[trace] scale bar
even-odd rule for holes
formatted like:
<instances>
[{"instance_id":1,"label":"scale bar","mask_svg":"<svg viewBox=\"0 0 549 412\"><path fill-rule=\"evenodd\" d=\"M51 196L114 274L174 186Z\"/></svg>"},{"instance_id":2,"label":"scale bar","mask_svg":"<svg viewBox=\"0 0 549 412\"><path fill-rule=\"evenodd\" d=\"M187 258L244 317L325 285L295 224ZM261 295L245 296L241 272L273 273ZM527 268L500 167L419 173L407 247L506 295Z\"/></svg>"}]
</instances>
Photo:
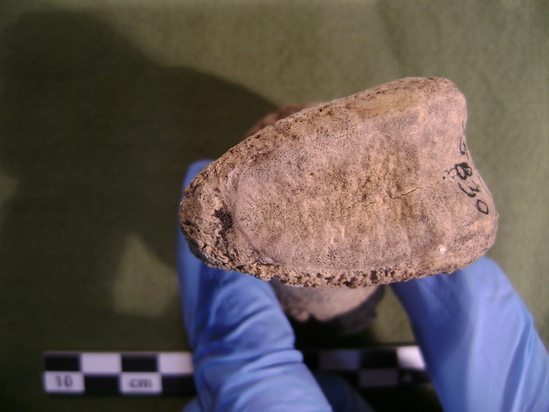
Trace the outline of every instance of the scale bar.
<instances>
[{"instance_id":1,"label":"scale bar","mask_svg":"<svg viewBox=\"0 0 549 412\"><path fill-rule=\"evenodd\" d=\"M44 365L43 380L45 392L54 395L121 395L125 396L142 395L192 395L196 393L193 377L192 352L71 352L55 351L44 353ZM303 352L305 364L312 370L331 371L342 376L359 389L417 384L429 381L421 352L417 346L401 346L361 349L314 350Z\"/></svg>"}]
</instances>

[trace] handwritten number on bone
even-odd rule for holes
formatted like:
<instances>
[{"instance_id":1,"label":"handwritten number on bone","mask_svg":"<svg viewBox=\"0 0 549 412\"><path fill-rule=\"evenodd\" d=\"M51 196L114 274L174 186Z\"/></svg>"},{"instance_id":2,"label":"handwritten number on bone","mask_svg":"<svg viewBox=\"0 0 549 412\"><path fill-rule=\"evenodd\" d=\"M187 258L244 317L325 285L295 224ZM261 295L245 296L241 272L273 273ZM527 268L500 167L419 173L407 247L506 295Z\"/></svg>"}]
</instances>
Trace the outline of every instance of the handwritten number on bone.
<instances>
[{"instance_id":1,"label":"handwritten number on bone","mask_svg":"<svg viewBox=\"0 0 549 412\"><path fill-rule=\"evenodd\" d=\"M458 183L459 188L468 196L473 198L481 191L479 186L478 185L478 184L473 181L471 183L475 186L469 186L465 187L460 183Z\"/></svg>"},{"instance_id":2,"label":"handwritten number on bone","mask_svg":"<svg viewBox=\"0 0 549 412\"><path fill-rule=\"evenodd\" d=\"M477 200L475 205L478 211L484 214L489 214L489 209L486 203L479 199L480 200Z\"/></svg>"},{"instance_id":3,"label":"handwritten number on bone","mask_svg":"<svg viewBox=\"0 0 549 412\"><path fill-rule=\"evenodd\" d=\"M471 167L468 163L464 162L457 164L454 167L458 177L462 180L465 180L473 174L473 171Z\"/></svg>"}]
</instances>

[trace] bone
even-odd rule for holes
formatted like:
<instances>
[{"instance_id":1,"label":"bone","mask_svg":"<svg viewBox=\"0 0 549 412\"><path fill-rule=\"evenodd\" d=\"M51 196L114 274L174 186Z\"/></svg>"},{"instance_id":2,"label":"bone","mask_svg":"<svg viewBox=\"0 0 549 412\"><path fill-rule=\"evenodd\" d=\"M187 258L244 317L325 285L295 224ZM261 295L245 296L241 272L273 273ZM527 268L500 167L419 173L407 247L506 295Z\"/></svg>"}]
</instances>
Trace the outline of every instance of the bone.
<instances>
[{"instance_id":1,"label":"bone","mask_svg":"<svg viewBox=\"0 0 549 412\"><path fill-rule=\"evenodd\" d=\"M284 284L313 287L364 287L402 281L442 273L451 273L470 264L484 254L495 241L498 217L492 197L474 164L466 142L465 129L467 116L465 96L446 78L403 78L341 99L306 108L258 130L200 172L185 190L180 209L180 224L193 253L209 265L227 270L235 270L266 280L275 278Z\"/></svg>"}]
</instances>

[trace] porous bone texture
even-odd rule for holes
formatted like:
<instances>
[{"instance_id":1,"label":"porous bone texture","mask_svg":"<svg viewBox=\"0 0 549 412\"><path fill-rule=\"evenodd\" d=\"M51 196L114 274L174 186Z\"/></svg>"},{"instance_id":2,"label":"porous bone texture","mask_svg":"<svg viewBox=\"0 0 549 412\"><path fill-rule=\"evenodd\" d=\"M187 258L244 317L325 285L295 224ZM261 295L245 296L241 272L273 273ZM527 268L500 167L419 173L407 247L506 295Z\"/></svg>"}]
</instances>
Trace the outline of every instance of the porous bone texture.
<instances>
[{"instance_id":1,"label":"porous bone texture","mask_svg":"<svg viewBox=\"0 0 549 412\"><path fill-rule=\"evenodd\" d=\"M275 277L285 284L320 287L333 286L355 287L389 283L440 273L449 273L466 266L484 254L495 240L498 216L490 193L475 167L466 143L465 128L467 115L465 98L453 83L444 78L404 78L356 94L302 110L256 132L205 168L185 190L180 210L181 226L193 252L207 264L229 270L235 270L267 280Z\"/></svg>"}]
</instances>

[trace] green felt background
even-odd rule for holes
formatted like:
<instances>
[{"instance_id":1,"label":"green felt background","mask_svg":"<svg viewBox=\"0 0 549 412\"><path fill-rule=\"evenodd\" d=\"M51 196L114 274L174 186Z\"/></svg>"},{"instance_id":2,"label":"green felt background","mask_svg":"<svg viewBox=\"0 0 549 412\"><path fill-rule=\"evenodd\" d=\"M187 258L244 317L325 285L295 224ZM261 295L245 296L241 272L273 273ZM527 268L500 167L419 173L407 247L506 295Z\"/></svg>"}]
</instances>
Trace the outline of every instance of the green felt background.
<instances>
[{"instance_id":1,"label":"green felt background","mask_svg":"<svg viewBox=\"0 0 549 412\"><path fill-rule=\"evenodd\" d=\"M456 83L469 100L468 142L477 166L492 191L501 217L498 239L489 254L500 263L534 315L544 343L549 343L548 223L549 47L549 7L545 1L482 1L214 0L3 0L0 5L0 397L3 411L113 411L125 407L135 411L179 411L186 398L47 397L41 389L41 353L46 350L186 350L175 272L176 213L182 176L189 163L202 157L217 157L240 140L242 133L262 115L282 105L338 98L399 77L430 75L447 77ZM361 336L339 342L343 345L406 342L413 340L405 315L392 293L387 293L373 327ZM297 342L302 346L338 346L338 340L325 339L314 325L300 329ZM408 402L426 402L425 410L437 410L436 404L416 393L404 395ZM380 407L384 395L373 394L378 410L394 410Z\"/></svg>"}]
</instances>

